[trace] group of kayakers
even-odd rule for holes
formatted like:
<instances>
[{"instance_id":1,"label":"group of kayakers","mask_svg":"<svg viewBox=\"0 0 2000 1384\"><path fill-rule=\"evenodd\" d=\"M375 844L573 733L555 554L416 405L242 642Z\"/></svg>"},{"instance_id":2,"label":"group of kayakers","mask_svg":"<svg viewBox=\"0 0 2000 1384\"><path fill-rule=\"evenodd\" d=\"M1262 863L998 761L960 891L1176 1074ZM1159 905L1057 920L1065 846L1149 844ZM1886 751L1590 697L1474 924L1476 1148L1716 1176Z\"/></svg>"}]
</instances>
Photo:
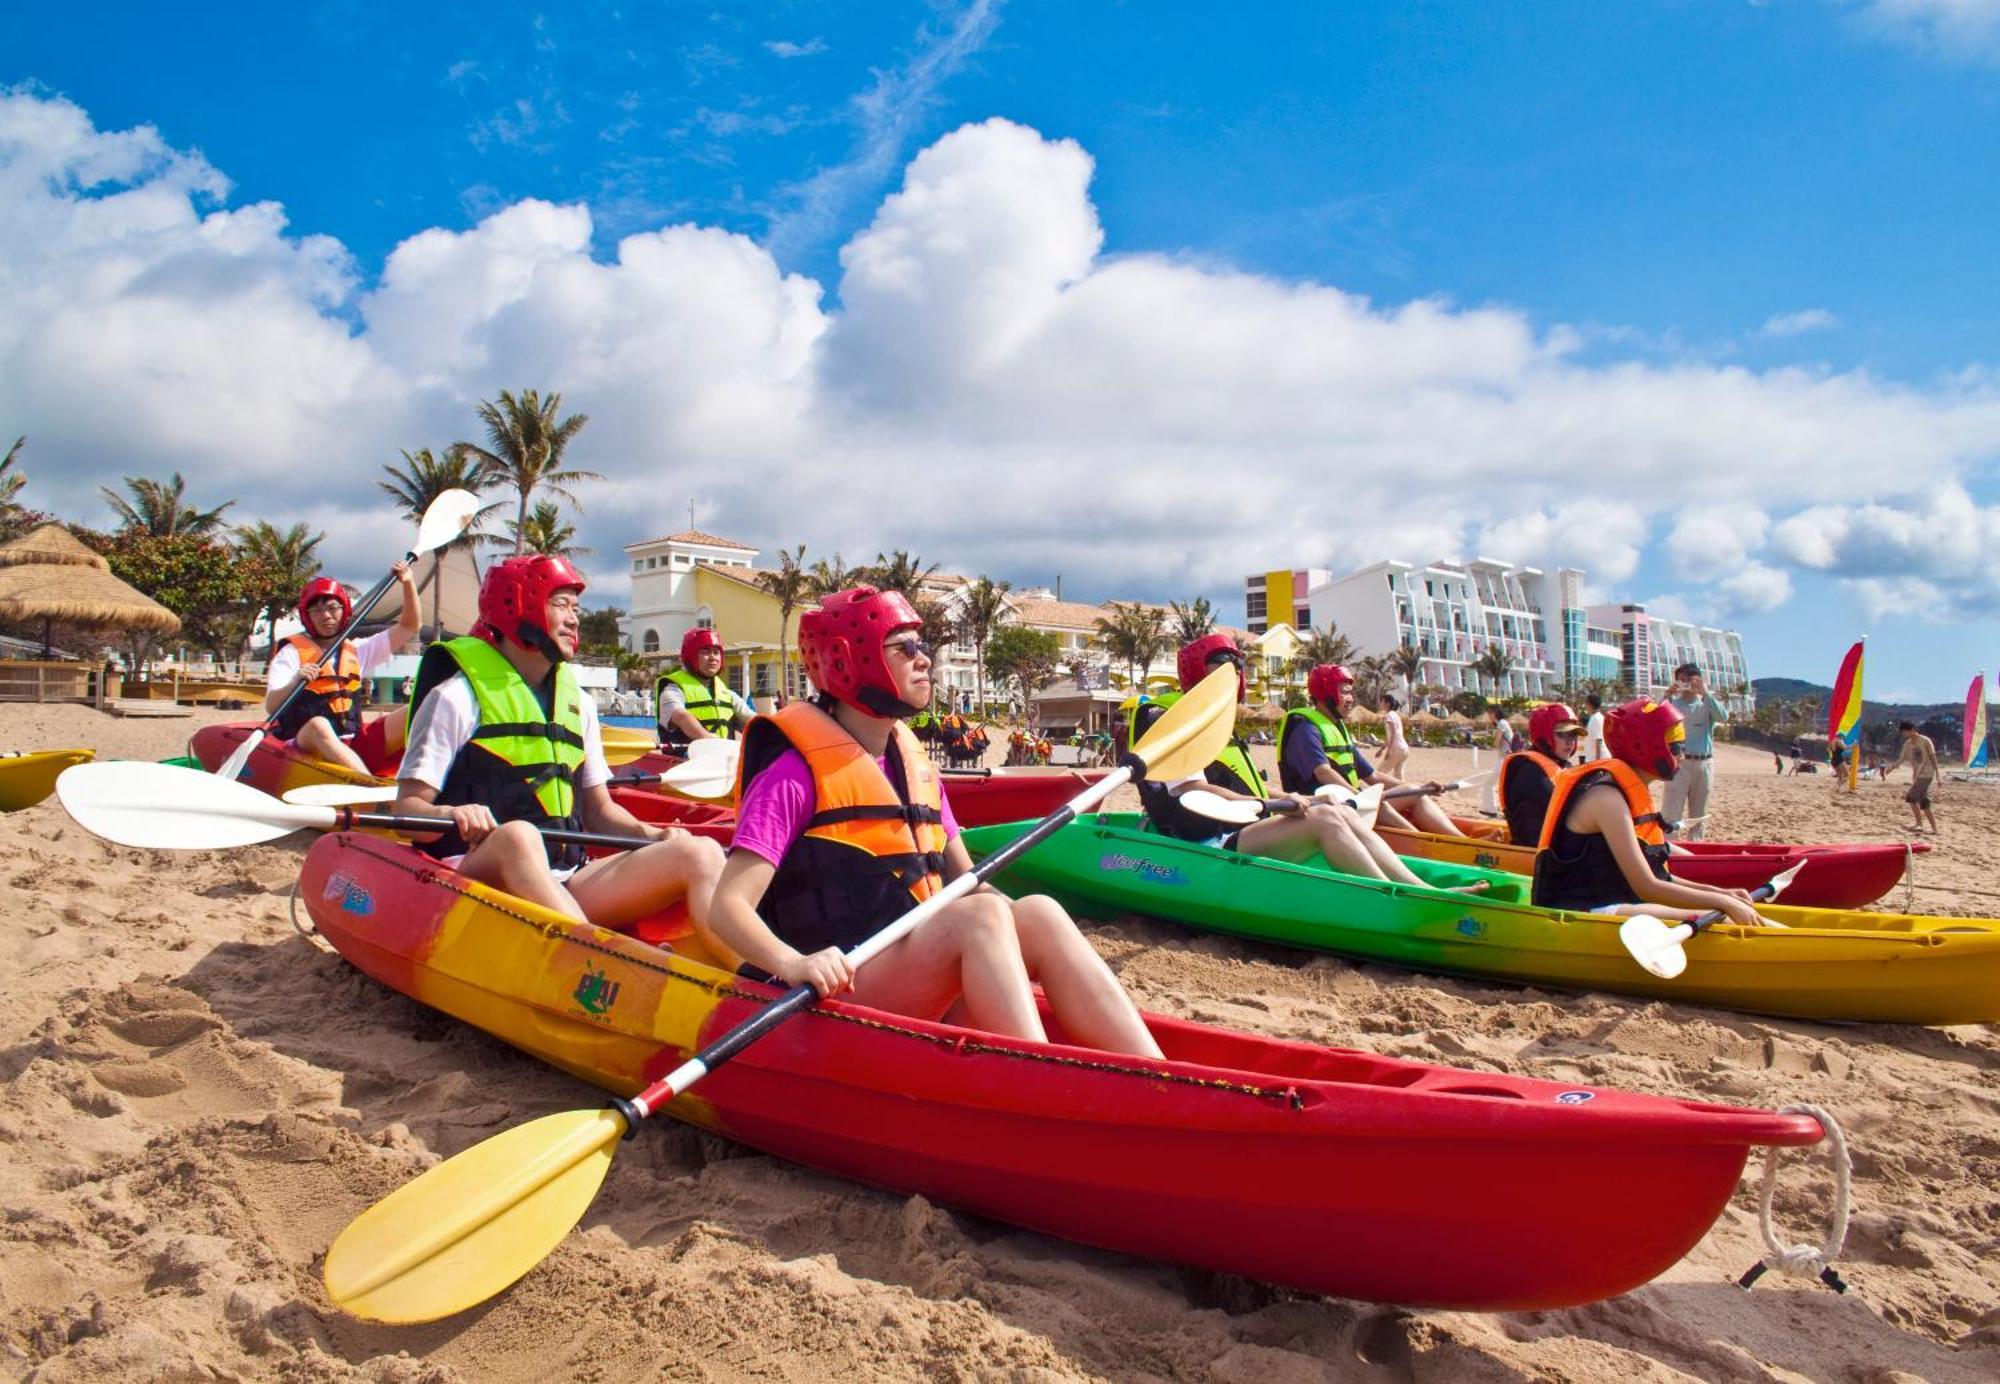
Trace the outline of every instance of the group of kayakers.
<instances>
[{"instance_id":1,"label":"group of kayakers","mask_svg":"<svg viewBox=\"0 0 2000 1384\"><path fill-rule=\"evenodd\" d=\"M721 678L723 642L713 629L692 629L657 689L663 744L684 751L702 739L740 740L732 847L638 820L612 799L595 704L574 678L585 578L563 557L526 555L496 563L482 582L477 629L426 649L414 684L395 813L438 819L439 833L419 847L464 875L576 919L618 929L682 903L704 942L751 977L842 993L887 1011L1037 1040L1047 1037L1033 986L1073 1042L1152 1057L1159 1051L1124 989L1058 902L982 888L956 900L858 974L843 954L971 867L936 770L907 722L931 704L931 655L917 613L900 593L859 586L833 594L799 618L798 649L816 695L759 716ZM1572 765L1581 726L1566 705L1541 707L1530 720L1530 745L1501 765L1501 792L1514 840L1539 843L1533 897L1544 906L1617 912L1642 903L1671 914L1718 908L1740 923L1760 922L1746 894L1673 880L1665 828L1647 786L1674 775L1683 735L1679 713L1663 702L1635 701L1605 713L1606 758ZM1434 798L1441 784L1407 785L1368 762L1346 721L1356 699L1352 673L1332 663L1310 670L1307 706L1286 713L1277 733L1279 793L1275 798L1239 737L1201 774L1176 784L1143 783L1140 798L1154 830L1248 854L1303 861L1316 853L1338 870L1407 885L1424 885L1365 817L1356 795L1371 785L1395 796L1379 805L1380 821L1424 832L1460 832ZM307 628L273 655L271 706L305 683L282 727L305 752L355 765L360 678L416 635L415 586L402 570L404 609L395 627L329 659L322 651L350 614L337 583L313 582L298 603ZM1223 665L1235 667L1241 699L1245 656L1227 634L1190 641L1176 659L1183 693ZM647 846L594 861L541 833L558 826L647 837ZM1250 822L1232 832L1182 801L1197 786L1212 799L1249 801ZM1172 693L1134 707L1126 734L1134 744L1176 698Z\"/></svg>"}]
</instances>

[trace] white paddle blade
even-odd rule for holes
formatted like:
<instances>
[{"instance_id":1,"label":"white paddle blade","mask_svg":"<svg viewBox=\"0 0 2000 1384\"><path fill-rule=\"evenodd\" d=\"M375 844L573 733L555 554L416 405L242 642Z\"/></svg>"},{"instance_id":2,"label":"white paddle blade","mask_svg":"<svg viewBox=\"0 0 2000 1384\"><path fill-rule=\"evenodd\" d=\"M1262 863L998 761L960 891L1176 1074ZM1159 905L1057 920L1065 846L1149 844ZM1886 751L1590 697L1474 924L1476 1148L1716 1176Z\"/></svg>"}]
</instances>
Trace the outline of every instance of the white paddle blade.
<instances>
[{"instance_id":1,"label":"white paddle blade","mask_svg":"<svg viewBox=\"0 0 2000 1384\"><path fill-rule=\"evenodd\" d=\"M681 796L705 800L712 800L727 797L735 788L735 767L733 759L725 765L721 760L713 758L687 760L666 770L659 776L661 786Z\"/></svg>"},{"instance_id":2,"label":"white paddle blade","mask_svg":"<svg viewBox=\"0 0 2000 1384\"><path fill-rule=\"evenodd\" d=\"M1181 806L1198 815L1223 825L1244 826L1259 819L1262 815L1261 805L1253 800L1226 797L1206 789L1194 788L1179 795L1176 800Z\"/></svg>"},{"instance_id":3,"label":"white paddle blade","mask_svg":"<svg viewBox=\"0 0 2000 1384\"><path fill-rule=\"evenodd\" d=\"M1808 860L1801 858L1788 868L1769 880L1770 899L1775 900L1791 885L1797 876L1806 866Z\"/></svg>"},{"instance_id":4,"label":"white paddle blade","mask_svg":"<svg viewBox=\"0 0 2000 1384\"><path fill-rule=\"evenodd\" d=\"M1652 914L1640 913L1629 917L1619 928L1619 941L1639 965L1650 973L1663 979L1674 979L1686 970L1687 958L1682 942L1693 935L1693 929L1684 923L1670 927L1660 918Z\"/></svg>"},{"instance_id":5,"label":"white paddle blade","mask_svg":"<svg viewBox=\"0 0 2000 1384\"><path fill-rule=\"evenodd\" d=\"M480 505L478 497L471 492L461 489L449 489L438 495L426 510L421 520L416 541L411 551L416 554L427 553L461 537L477 515Z\"/></svg>"},{"instance_id":6,"label":"white paddle blade","mask_svg":"<svg viewBox=\"0 0 2000 1384\"><path fill-rule=\"evenodd\" d=\"M733 776L735 763L740 752L740 741L712 737L693 741L684 750L684 760L689 761L728 761L728 770Z\"/></svg>"},{"instance_id":7,"label":"white paddle blade","mask_svg":"<svg viewBox=\"0 0 2000 1384\"><path fill-rule=\"evenodd\" d=\"M400 787L394 783L372 786L338 783L324 783L300 786L283 793L283 802L296 805L334 807L394 802L400 795Z\"/></svg>"},{"instance_id":8,"label":"white paddle blade","mask_svg":"<svg viewBox=\"0 0 2000 1384\"><path fill-rule=\"evenodd\" d=\"M265 737L265 729L260 726L250 733L215 771L215 777L227 781L235 782L240 776L251 755Z\"/></svg>"},{"instance_id":9,"label":"white paddle blade","mask_svg":"<svg viewBox=\"0 0 2000 1384\"><path fill-rule=\"evenodd\" d=\"M157 849L227 849L273 840L303 828L331 828L337 817L331 809L288 805L246 785L177 766L147 762L113 761L73 766L57 779L57 794L67 812L90 832L120 845Z\"/></svg>"}]
</instances>

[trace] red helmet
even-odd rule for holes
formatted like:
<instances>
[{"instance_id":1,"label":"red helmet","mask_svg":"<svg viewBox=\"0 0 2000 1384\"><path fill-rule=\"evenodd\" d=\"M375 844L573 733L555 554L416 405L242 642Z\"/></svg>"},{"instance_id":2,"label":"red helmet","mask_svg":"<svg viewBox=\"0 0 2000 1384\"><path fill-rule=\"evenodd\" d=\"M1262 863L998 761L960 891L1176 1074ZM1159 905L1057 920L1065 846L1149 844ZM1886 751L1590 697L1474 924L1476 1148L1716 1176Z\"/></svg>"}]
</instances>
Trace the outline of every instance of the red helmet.
<instances>
[{"instance_id":1,"label":"red helmet","mask_svg":"<svg viewBox=\"0 0 2000 1384\"><path fill-rule=\"evenodd\" d=\"M692 670L696 655L703 649L712 648L719 652L723 652L724 646L719 634L712 628L696 627L691 629L683 636L680 646L680 657L683 667Z\"/></svg>"},{"instance_id":2,"label":"red helmet","mask_svg":"<svg viewBox=\"0 0 2000 1384\"><path fill-rule=\"evenodd\" d=\"M1336 704L1339 689L1354 682L1353 674L1342 664L1320 664L1310 670L1307 681L1308 696L1314 704Z\"/></svg>"},{"instance_id":3,"label":"red helmet","mask_svg":"<svg viewBox=\"0 0 2000 1384\"><path fill-rule=\"evenodd\" d=\"M316 577L306 583L297 602L299 617L310 634L312 627L307 615L307 608L314 601L329 597L337 599L342 609L341 627L345 627L352 619L352 602L341 582L329 577Z\"/></svg>"},{"instance_id":4,"label":"red helmet","mask_svg":"<svg viewBox=\"0 0 2000 1384\"><path fill-rule=\"evenodd\" d=\"M543 625L548 600L558 592L569 588L580 592L588 586L583 576L565 557L539 554L512 556L488 569L479 592L478 609L482 630L496 640L510 639L559 663L566 658Z\"/></svg>"},{"instance_id":5,"label":"red helmet","mask_svg":"<svg viewBox=\"0 0 2000 1384\"><path fill-rule=\"evenodd\" d=\"M1177 662L1178 677L1183 692L1191 691L1210 672L1209 661L1218 655L1225 654L1232 656L1237 664L1239 684L1238 699L1246 695L1247 689L1243 676L1243 654L1231 636L1216 632L1190 642L1179 651Z\"/></svg>"},{"instance_id":6,"label":"red helmet","mask_svg":"<svg viewBox=\"0 0 2000 1384\"><path fill-rule=\"evenodd\" d=\"M1573 710L1566 704L1558 702L1539 707L1531 715L1529 721L1529 740L1534 747L1548 754L1555 754L1554 735L1560 731L1578 731L1582 729Z\"/></svg>"},{"instance_id":7,"label":"red helmet","mask_svg":"<svg viewBox=\"0 0 2000 1384\"><path fill-rule=\"evenodd\" d=\"M1677 750L1685 738L1682 713L1668 702L1636 699L1611 710L1605 717L1605 740L1611 755L1635 767L1663 779L1673 778L1678 765Z\"/></svg>"},{"instance_id":8,"label":"red helmet","mask_svg":"<svg viewBox=\"0 0 2000 1384\"><path fill-rule=\"evenodd\" d=\"M897 630L921 628L921 619L902 592L861 585L832 594L798 620L798 645L809 679L818 689L868 715L887 718L913 715L920 709L902 701L882 648L885 639Z\"/></svg>"}]
</instances>

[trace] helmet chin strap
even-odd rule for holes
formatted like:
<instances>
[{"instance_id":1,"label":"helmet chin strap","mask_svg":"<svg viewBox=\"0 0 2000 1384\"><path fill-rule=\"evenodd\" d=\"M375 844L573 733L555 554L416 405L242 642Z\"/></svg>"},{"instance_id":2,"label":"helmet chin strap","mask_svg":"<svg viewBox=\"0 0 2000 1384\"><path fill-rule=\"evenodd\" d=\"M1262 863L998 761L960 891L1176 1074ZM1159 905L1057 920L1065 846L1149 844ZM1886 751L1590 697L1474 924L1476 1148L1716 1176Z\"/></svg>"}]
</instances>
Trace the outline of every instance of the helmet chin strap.
<instances>
[{"instance_id":1,"label":"helmet chin strap","mask_svg":"<svg viewBox=\"0 0 2000 1384\"><path fill-rule=\"evenodd\" d=\"M857 689L856 698L868 712L879 717L896 719L914 715L921 709L875 687L868 686Z\"/></svg>"},{"instance_id":2,"label":"helmet chin strap","mask_svg":"<svg viewBox=\"0 0 2000 1384\"><path fill-rule=\"evenodd\" d=\"M517 641L540 654L552 663L568 662L568 657L547 632L538 624L522 621L517 630Z\"/></svg>"}]
</instances>

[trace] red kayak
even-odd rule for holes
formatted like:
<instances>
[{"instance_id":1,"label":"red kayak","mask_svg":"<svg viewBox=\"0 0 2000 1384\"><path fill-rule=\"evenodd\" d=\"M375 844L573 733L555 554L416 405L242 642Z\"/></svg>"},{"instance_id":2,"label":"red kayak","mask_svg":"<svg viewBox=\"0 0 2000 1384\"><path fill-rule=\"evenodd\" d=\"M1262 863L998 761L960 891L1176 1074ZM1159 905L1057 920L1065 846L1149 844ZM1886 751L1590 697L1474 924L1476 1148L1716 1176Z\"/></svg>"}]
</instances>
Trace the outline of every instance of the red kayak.
<instances>
[{"instance_id":1,"label":"red kayak","mask_svg":"<svg viewBox=\"0 0 2000 1384\"><path fill-rule=\"evenodd\" d=\"M759 1040L666 1113L801 1164L1070 1240L1347 1298L1486 1311L1554 1308L1605 1298L1647 1282L1686 1255L1730 1201L1752 1146L1813 1144L1821 1133L1811 1118L1410 1062L1146 1015L1167 1058L1151 1060L1005 1038L830 1000ZM406 847L351 832L321 837L304 861L300 893L320 931L355 965L381 982L613 1092L631 1094L755 1012L778 993L713 965L697 939L680 932L671 951L561 917L460 878Z\"/></svg>"},{"instance_id":2,"label":"red kayak","mask_svg":"<svg viewBox=\"0 0 2000 1384\"><path fill-rule=\"evenodd\" d=\"M291 742L266 734L238 773L238 779L276 798L298 787L330 783L371 786L386 780L356 773L342 766L304 754ZM197 729L190 740L189 753L211 774L221 767L261 722L215 723ZM371 767L390 774L400 761L400 750L391 756L383 750L384 717L367 721L353 743L357 752Z\"/></svg>"},{"instance_id":3,"label":"red kayak","mask_svg":"<svg viewBox=\"0 0 2000 1384\"><path fill-rule=\"evenodd\" d=\"M945 789L955 820L964 828L1043 818L1104 777L1110 770L1055 769L1032 767L942 773Z\"/></svg>"}]
</instances>

